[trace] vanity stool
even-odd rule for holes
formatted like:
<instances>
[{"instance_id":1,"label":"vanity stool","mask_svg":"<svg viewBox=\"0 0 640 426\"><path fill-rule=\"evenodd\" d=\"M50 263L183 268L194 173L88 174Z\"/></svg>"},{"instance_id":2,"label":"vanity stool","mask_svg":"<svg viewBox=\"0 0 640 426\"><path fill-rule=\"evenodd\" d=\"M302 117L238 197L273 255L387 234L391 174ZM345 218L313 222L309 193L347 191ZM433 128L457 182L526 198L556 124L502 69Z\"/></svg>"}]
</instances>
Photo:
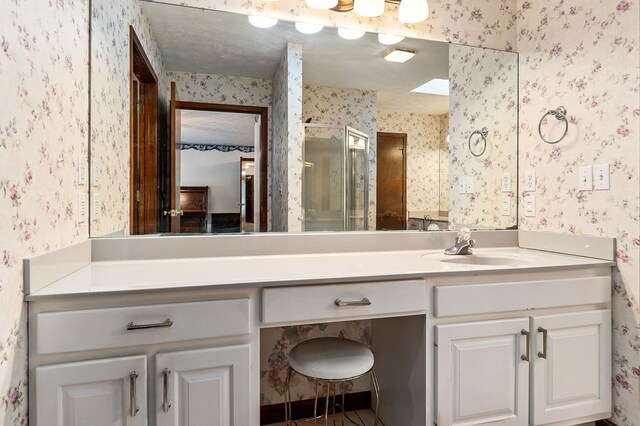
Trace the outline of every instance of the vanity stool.
<instances>
[{"instance_id":1,"label":"vanity stool","mask_svg":"<svg viewBox=\"0 0 640 426\"><path fill-rule=\"evenodd\" d=\"M293 347L289 354L289 362L290 366L285 385L285 419L287 425L291 424L291 405L290 382L293 372L314 380L315 384L314 413L312 420L316 421L321 416L317 416L318 394L318 382L324 382L327 388L324 415L324 424L328 426L329 397L332 383L333 385L333 412L335 425L335 414L336 384L356 379L369 374L372 382L375 399L375 405L374 409L375 421L374 425L378 426L379 385L373 368L374 358L372 351L364 344L351 340L332 337L310 339L300 343ZM341 393L342 397L341 409L342 425L344 425L345 412L344 405L344 386Z\"/></svg>"}]
</instances>

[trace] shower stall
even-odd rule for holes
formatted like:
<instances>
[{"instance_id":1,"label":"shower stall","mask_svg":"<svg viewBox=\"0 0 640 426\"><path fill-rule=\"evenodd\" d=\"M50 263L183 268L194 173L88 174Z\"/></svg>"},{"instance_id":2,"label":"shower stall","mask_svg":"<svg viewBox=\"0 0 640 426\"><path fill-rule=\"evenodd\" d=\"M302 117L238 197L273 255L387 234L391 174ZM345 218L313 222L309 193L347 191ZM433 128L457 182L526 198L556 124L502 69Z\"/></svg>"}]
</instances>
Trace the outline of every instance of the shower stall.
<instances>
[{"instance_id":1,"label":"shower stall","mask_svg":"<svg viewBox=\"0 0 640 426\"><path fill-rule=\"evenodd\" d=\"M367 134L346 126L337 126L318 124L305 124L304 129L303 161L304 165L302 177L303 231L351 231L368 230L368 192L369 138Z\"/></svg>"}]
</instances>

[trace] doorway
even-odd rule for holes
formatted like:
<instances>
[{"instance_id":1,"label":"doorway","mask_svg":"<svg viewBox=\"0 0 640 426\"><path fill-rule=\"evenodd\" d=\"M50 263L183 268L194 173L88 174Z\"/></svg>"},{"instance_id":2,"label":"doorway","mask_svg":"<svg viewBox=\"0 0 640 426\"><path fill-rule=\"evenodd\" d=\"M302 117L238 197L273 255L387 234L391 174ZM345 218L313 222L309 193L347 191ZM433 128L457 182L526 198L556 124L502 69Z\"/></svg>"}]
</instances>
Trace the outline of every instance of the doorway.
<instances>
[{"instance_id":1,"label":"doorway","mask_svg":"<svg viewBox=\"0 0 640 426\"><path fill-rule=\"evenodd\" d=\"M406 191L406 155L407 135L403 133L392 133L378 132L377 137L377 159L376 230L406 230L407 222Z\"/></svg>"},{"instance_id":2,"label":"doorway","mask_svg":"<svg viewBox=\"0 0 640 426\"><path fill-rule=\"evenodd\" d=\"M158 82L157 77L150 63L133 28L129 28L130 43L130 156L131 160L130 171L130 234L145 234L157 232L158 226L158 96Z\"/></svg>"}]
</instances>

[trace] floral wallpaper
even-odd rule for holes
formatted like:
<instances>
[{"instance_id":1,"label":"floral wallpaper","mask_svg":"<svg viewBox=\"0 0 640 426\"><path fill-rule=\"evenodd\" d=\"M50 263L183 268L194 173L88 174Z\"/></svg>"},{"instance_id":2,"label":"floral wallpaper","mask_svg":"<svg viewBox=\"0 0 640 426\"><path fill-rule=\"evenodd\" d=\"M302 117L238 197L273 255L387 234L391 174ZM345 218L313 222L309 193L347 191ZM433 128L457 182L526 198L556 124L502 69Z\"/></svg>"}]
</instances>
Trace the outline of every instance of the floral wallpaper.
<instances>
[{"instance_id":1,"label":"floral wallpaper","mask_svg":"<svg viewBox=\"0 0 640 426\"><path fill-rule=\"evenodd\" d=\"M517 172L518 140L518 57L514 53L452 45L449 49L450 108L449 125L450 136L449 147L449 221L454 227L467 226L474 228L502 229L516 225L515 186ZM486 151L479 157L473 157L468 146L471 133L484 127L488 128ZM508 196L511 200L511 215L503 216L495 201ZM473 177L474 187L472 193L460 193L460 177ZM511 175L511 191L503 193L501 189L501 177L506 171ZM478 134L471 138L471 148L476 153L481 152L483 143Z\"/></svg>"},{"instance_id":2,"label":"floral wallpaper","mask_svg":"<svg viewBox=\"0 0 640 426\"><path fill-rule=\"evenodd\" d=\"M77 170L79 162L87 163L88 115L88 1L66 1L44 2L37 0L16 0L3 2L0 17L0 89L4 95L0 108L0 209L6 218L0 222L0 425L27 425L28 386L27 369L27 308L23 300L23 280L22 259L85 240L88 236L88 224L76 222L78 193L88 193L87 185L78 185Z\"/></svg>"},{"instance_id":3,"label":"floral wallpaper","mask_svg":"<svg viewBox=\"0 0 640 426\"><path fill-rule=\"evenodd\" d=\"M288 43L287 48L275 72L273 80L272 137L271 168L273 186L271 194L271 218L273 231L298 232L302 231L302 143L303 139L302 112L302 45L297 43Z\"/></svg>"},{"instance_id":4,"label":"floral wallpaper","mask_svg":"<svg viewBox=\"0 0 640 426\"><path fill-rule=\"evenodd\" d=\"M337 337L349 339L371 345L371 328L370 321L363 321L343 322L324 324L303 325L294 327L271 328L261 329L260 373L261 377L261 405L279 404L284 402L285 381L288 371L288 354L290 349L298 343L309 339L321 337ZM301 400L314 398L315 388L313 382L301 376L294 374L291 381L291 400ZM369 390L369 382L366 378L345 383L345 393L360 392ZM324 390L319 388L320 397L326 394Z\"/></svg>"},{"instance_id":5,"label":"floral wallpaper","mask_svg":"<svg viewBox=\"0 0 640 426\"><path fill-rule=\"evenodd\" d=\"M440 196L439 201L439 211L443 212L447 212L449 207L449 129L449 114L442 115L440 130L441 128L439 151L439 165L440 177L439 182L440 188L439 192Z\"/></svg>"},{"instance_id":6,"label":"floral wallpaper","mask_svg":"<svg viewBox=\"0 0 640 426\"><path fill-rule=\"evenodd\" d=\"M130 183L129 173L130 159L130 125L129 121L130 105L130 58L129 25L133 27L158 79L159 108L167 108L168 82L162 57L148 20L138 0L93 0L91 4L92 8L91 65L91 163L99 178L97 184L91 184L90 193L99 201L99 212L97 216L93 216L90 225L91 236L101 236L113 233L129 233Z\"/></svg>"},{"instance_id":7,"label":"floral wallpaper","mask_svg":"<svg viewBox=\"0 0 640 426\"><path fill-rule=\"evenodd\" d=\"M521 206L519 226L523 229L613 237L617 240L617 265L613 278L613 423L622 426L640 425L640 131L640 3L626 0L569 0L555 3L526 1L519 2L518 21L518 50L520 54L519 104L520 108L520 183L526 170L535 170L537 174L536 196L536 217L525 217ZM545 112L561 105L567 108L570 126L567 138L555 145L547 145L538 137L538 122ZM610 179L611 191L577 191L578 170L581 165L611 164ZM545 131L550 131L553 123L549 123ZM529 195L521 190L520 198Z\"/></svg>"},{"instance_id":8,"label":"floral wallpaper","mask_svg":"<svg viewBox=\"0 0 640 426\"><path fill-rule=\"evenodd\" d=\"M353 12L345 13L336 13L310 9L301 0L280 0L276 2L266 0L246 1L214 0L153 0L158 2L239 13L248 15L257 14L293 21L300 20L317 23L333 27L346 26L373 32L384 32L397 33L410 37L507 50L514 50L517 36L516 20L517 0L429 0L430 10L430 17L426 22L415 24L402 24L397 21L397 5L386 4L386 13L378 18L365 18L357 16Z\"/></svg>"},{"instance_id":9,"label":"floral wallpaper","mask_svg":"<svg viewBox=\"0 0 640 426\"><path fill-rule=\"evenodd\" d=\"M349 126L359 131L369 135L369 162L368 225L369 229L375 229L376 223L376 155L377 123L377 96L375 91L364 91L353 89L333 88L305 84L303 92L303 120L311 118L313 124L325 124L341 126Z\"/></svg>"},{"instance_id":10,"label":"floral wallpaper","mask_svg":"<svg viewBox=\"0 0 640 426\"><path fill-rule=\"evenodd\" d=\"M448 114L435 115L378 111L378 132L407 133L407 151L406 155L407 169L407 211L438 211L440 206L440 157L444 133L444 141L446 145L446 135L448 131ZM448 179L446 174L442 175Z\"/></svg>"}]
</instances>

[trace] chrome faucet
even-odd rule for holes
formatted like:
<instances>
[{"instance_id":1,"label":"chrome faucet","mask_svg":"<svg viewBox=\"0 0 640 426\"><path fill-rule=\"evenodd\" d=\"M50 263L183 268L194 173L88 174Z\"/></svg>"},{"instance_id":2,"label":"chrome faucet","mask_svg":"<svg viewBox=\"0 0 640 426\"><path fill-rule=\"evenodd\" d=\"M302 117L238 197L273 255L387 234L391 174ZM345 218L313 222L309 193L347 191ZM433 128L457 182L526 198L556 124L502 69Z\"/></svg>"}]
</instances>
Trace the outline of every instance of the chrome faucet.
<instances>
[{"instance_id":1,"label":"chrome faucet","mask_svg":"<svg viewBox=\"0 0 640 426\"><path fill-rule=\"evenodd\" d=\"M470 238L471 232L469 228L463 228L458 231L458 235L456 237L455 243L452 247L445 249L444 253L447 255L463 255L472 254L471 248L475 246L475 240Z\"/></svg>"}]
</instances>

